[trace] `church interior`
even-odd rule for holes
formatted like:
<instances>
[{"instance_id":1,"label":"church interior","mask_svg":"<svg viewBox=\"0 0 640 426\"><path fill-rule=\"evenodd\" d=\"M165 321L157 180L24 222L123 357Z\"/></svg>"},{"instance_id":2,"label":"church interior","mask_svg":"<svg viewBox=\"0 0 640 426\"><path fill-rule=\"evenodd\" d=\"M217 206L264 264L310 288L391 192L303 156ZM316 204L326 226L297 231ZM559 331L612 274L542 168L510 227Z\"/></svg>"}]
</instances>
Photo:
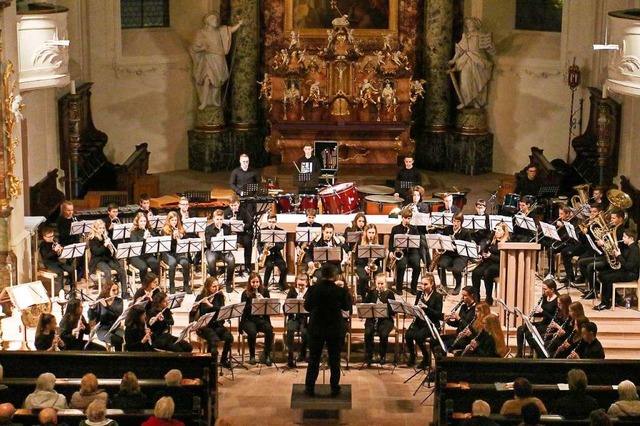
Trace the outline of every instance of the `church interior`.
<instances>
[{"instance_id":1,"label":"church interior","mask_svg":"<svg viewBox=\"0 0 640 426\"><path fill-rule=\"evenodd\" d=\"M0 300L7 316L1 321L4 349L18 349L35 334L10 308L15 303L5 288L41 280L48 291L49 282L40 273L36 253L43 227L55 223L64 200L72 200L76 211L91 219L105 216L107 203L118 203L125 222L131 222L141 194L149 195L151 207L163 212L178 208L181 195L190 198L193 210L211 216L212 209L226 207L233 193L229 179L244 153L250 158L250 167L263 175L256 194L276 203L279 213L296 212L302 223L305 211L296 204L302 172L296 163L305 146L313 146L329 189L348 182L357 198L374 195L370 210L402 207L387 193L366 190L391 187L407 156L413 158L429 201L439 205L443 194L453 192L463 214L474 214L474 202L482 198L498 209L509 201L529 164L534 164L549 193L544 195L549 211L584 191L585 183L614 195L623 194L628 228L640 223L640 163L635 153L640 139L640 48L638 0L273 0L0 0L0 60L3 132L0 175ZM341 379L352 386L352 403L341 419L349 424L458 424L437 393L422 400L432 389L406 380L413 371L386 367L361 370L351 367ZM303 383L305 370L251 369L237 368L233 380L227 372L218 381L214 413L232 424L309 422L290 415L291 385ZM585 301L586 315L598 323L608 360L637 361L640 338L635 325L639 318L636 295L631 297L632 309L595 310ZM523 299L522 312L529 312L541 295L540 284L547 272L541 265L530 278L536 292ZM331 206L332 192L320 197L322 213L352 215L360 206L344 210ZM248 280L242 276L228 299L236 303ZM188 307L176 309L180 331L188 322ZM353 348L359 366L364 353L361 338ZM457 294L445 300L444 313L459 301ZM284 340L284 320L279 318L277 339ZM580 292L569 285L567 294L580 301ZM206 265L194 281L205 283ZM515 328L507 331L515 353ZM424 374L426 384L437 386L435 377ZM62 315L63 305L51 304L54 313ZM216 36L213 54L205 45ZM472 411L461 402L455 411ZM364 330L364 321L358 320L358 333Z\"/></svg>"}]
</instances>

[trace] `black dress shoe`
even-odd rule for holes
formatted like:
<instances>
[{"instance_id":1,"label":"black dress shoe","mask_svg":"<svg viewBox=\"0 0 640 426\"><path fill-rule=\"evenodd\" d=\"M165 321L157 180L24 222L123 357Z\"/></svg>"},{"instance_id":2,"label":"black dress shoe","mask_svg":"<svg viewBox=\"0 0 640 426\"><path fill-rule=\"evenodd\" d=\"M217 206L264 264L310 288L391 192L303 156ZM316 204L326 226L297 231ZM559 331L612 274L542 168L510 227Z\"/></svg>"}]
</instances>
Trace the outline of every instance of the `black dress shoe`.
<instances>
[{"instance_id":1,"label":"black dress shoe","mask_svg":"<svg viewBox=\"0 0 640 426\"><path fill-rule=\"evenodd\" d=\"M257 362L255 356L250 356L249 363L251 365L256 365Z\"/></svg>"},{"instance_id":2,"label":"black dress shoe","mask_svg":"<svg viewBox=\"0 0 640 426\"><path fill-rule=\"evenodd\" d=\"M330 394L332 398L338 397L341 392L341 387L339 386L336 387L331 389L331 393Z\"/></svg>"},{"instance_id":3,"label":"black dress shoe","mask_svg":"<svg viewBox=\"0 0 640 426\"><path fill-rule=\"evenodd\" d=\"M599 311L606 310L611 308L611 305L609 304L602 303L599 305L594 307L593 309Z\"/></svg>"},{"instance_id":4,"label":"black dress shoe","mask_svg":"<svg viewBox=\"0 0 640 426\"><path fill-rule=\"evenodd\" d=\"M287 367L292 369L296 367L296 364L294 360L293 359L289 359L287 363Z\"/></svg>"},{"instance_id":5,"label":"black dress shoe","mask_svg":"<svg viewBox=\"0 0 640 426\"><path fill-rule=\"evenodd\" d=\"M230 361L227 359L220 361L220 365L225 368L230 369L231 367Z\"/></svg>"},{"instance_id":6,"label":"black dress shoe","mask_svg":"<svg viewBox=\"0 0 640 426\"><path fill-rule=\"evenodd\" d=\"M271 358L269 354L268 353L265 357L265 365L268 366L272 366L272 362Z\"/></svg>"},{"instance_id":7,"label":"black dress shoe","mask_svg":"<svg viewBox=\"0 0 640 426\"><path fill-rule=\"evenodd\" d=\"M460 286L456 286L453 291L452 294L452 295L456 296L454 295L459 295L461 288Z\"/></svg>"}]
</instances>

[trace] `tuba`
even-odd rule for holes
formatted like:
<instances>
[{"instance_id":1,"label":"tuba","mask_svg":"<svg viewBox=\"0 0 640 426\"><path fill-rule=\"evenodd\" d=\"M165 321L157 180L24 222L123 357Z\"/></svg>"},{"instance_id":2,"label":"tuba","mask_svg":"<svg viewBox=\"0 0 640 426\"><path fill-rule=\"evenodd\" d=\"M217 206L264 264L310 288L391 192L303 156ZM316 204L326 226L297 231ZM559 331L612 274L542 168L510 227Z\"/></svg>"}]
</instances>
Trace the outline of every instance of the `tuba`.
<instances>
[{"instance_id":1,"label":"tuba","mask_svg":"<svg viewBox=\"0 0 640 426\"><path fill-rule=\"evenodd\" d=\"M619 261L616 258L616 252L618 248L618 243L616 235L616 230L617 226L612 229L611 230L608 224L604 213L600 212L599 214L592 222L589 226L591 233L598 239L600 240L605 244L601 247L604 253L607 261L612 269L620 269L621 265Z\"/></svg>"},{"instance_id":2,"label":"tuba","mask_svg":"<svg viewBox=\"0 0 640 426\"><path fill-rule=\"evenodd\" d=\"M633 206L633 201L628 194L620 190L616 189L610 189L606 194L607 198L611 204L604 214L607 224L610 219L610 216L613 209L617 208L621 209L625 211L625 222L627 221L628 217L626 210Z\"/></svg>"},{"instance_id":3,"label":"tuba","mask_svg":"<svg viewBox=\"0 0 640 426\"><path fill-rule=\"evenodd\" d=\"M578 194L571 197L571 204L574 210L577 212L576 215L580 215L580 214L589 203L590 183L574 186L573 189L577 191Z\"/></svg>"}]
</instances>

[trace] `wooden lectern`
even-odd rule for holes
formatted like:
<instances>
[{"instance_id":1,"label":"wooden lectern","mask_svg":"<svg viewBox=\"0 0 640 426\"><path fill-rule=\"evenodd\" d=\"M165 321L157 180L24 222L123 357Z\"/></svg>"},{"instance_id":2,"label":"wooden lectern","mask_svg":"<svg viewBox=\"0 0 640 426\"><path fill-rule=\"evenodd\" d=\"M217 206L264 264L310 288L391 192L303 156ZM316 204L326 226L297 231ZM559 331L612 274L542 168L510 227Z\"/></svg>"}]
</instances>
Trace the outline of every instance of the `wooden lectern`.
<instances>
[{"instance_id":1,"label":"wooden lectern","mask_svg":"<svg viewBox=\"0 0 640 426\"><path fill-rule=\"evenodd\" d=\"M536 254L540 248L540 244L534 243L512 242L499 243L500 255L500 270L498 296L510 308L519 307L527 316L535 304L535 264ZM500 318L502 324L506 326L505 312L501 309ZM513 314L510 318L510 327L516 327L516 318Z\"/></svg>"}]
</instances>

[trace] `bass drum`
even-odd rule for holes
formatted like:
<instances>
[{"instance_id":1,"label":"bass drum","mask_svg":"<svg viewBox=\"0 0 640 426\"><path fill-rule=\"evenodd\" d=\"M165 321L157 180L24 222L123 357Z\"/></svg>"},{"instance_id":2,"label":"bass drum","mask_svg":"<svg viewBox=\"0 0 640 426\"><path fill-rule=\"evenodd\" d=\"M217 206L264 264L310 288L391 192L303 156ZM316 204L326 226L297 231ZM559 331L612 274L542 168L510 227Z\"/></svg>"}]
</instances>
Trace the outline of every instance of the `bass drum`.
<instances>
[{"instance_id":1,"label":"bass drum","mask_svg":"<svg viewBox=\"0 0 640 426\"><path fill-rule=\"evenodd\" d=\"M298 208L300 213L305 213L307 209L312 208L318 211L318 196L314 194L299 194L299 204Z\"/></svg>"},{"instance_id":2,"label":"bass drum","mask_svg":"<svg viewBox=\"0 0 640 426\"><path fill-rule=\"evenodd\" d=\"M359 204L359 199L356 187L354 183L350 182L327 187L321 190L318 194L323 203L324 213L333 214L347 214L357 211Z\"/></svg>"},{"instance_id":3,"label":"bass drum","mask_svg":"<svg viewBox=\"0 0 640 426\"><path fill-rule=\"evenodd\" d=\"M364 210L367 215L386 215L390 214L392 210L396 208L400 208L403 200L392 196L382 195L371 195L366 197L364 203L365 207Z\"/></svg>"},{"instance_id":4,"label":"bass drum","mask_svg":"<svg viewBox=\"0 0 640 426\"><path fill-rule=\"evenodd\" d=\"M294 212L294 194L281 194L276 197L276 205L277 213L283 214L290 213Z\"/></svg>"}]
</instances>

